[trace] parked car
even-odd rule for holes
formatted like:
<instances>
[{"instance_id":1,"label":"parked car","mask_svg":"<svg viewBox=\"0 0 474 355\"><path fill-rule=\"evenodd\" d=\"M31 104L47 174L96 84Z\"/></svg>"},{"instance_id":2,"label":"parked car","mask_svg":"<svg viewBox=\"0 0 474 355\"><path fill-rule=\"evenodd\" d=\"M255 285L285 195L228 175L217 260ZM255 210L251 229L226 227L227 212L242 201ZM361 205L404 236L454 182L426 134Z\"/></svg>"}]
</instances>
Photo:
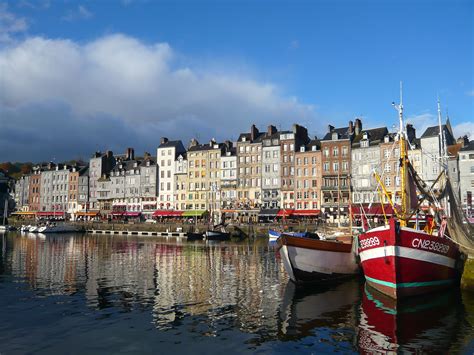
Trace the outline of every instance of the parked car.
<instances>
[{"instance_id":1,"label":"parked car","mask_svg":"<svg viewBox=\"0 0 474 355\"><path fill-rule=\"evenodd\" d=\"M146 223L156 224L157 222L157 220L153 219L146 219L145 222Z\"/></svg>"}]
</instances>

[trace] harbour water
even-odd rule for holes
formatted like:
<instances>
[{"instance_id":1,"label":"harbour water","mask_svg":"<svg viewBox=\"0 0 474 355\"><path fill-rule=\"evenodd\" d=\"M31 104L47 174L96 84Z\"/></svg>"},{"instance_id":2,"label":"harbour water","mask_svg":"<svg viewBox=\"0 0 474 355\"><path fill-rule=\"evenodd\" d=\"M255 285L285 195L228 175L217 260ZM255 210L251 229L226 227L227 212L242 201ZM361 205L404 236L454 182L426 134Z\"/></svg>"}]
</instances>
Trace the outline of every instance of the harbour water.
<instances>
[{"instance_id":1,"label":"harbour water","mask_svg":"<svg viewBox=\"0 0 474 355\"><path fill-rule=\"evenodd\" d=\"M333 352L352 353L397 352L474 353L474 296L456 290L411 300L398 305L365 286L362 280L353 279L338 283L299 290L288 280L275 246L269 245L267 239L253 241L220 243L192 242L171 238L93 235L44 235L9 233L0 237L0 354L50 353L172 353L322 353Z\"/></svg>"}]
</instances>

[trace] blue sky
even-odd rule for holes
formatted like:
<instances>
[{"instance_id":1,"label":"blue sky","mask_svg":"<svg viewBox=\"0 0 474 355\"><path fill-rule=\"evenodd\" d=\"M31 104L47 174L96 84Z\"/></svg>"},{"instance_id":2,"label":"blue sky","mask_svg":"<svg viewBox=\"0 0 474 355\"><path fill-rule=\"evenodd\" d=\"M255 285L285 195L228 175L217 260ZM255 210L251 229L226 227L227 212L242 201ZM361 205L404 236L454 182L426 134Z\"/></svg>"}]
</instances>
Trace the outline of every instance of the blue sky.
<instances>
[{"instance_id":1,"label":"blue sky","mask_svg":"<svg viewBox=\"0 0 474 355\"><path fill-rule=\"evenodd\" d=\"M357 116L362 116L365 127L390 126L398 121L390 102L398 100L399 81L403 80L406 118L418 128L420 136L425 127L436 122L436 95L440 95L443 112L448 108L451 121L457 134L471 133L474 139L474 95L473 70L474 1L374 1L103 1L11 1L0 4L0 70L6 74L3 79L0 71L0 123L9 134L0 138L0 160L59 159L87 156L96 149L122 150L129 146L153 152L161 135L187 140L195 135L203 142L211 138L234 139L254 122L263 129L272 121L286 130L294 121L306 125L311 133L322 136L328 124L342 126ZM47 131L76 138L58 140L51 132L38 139L34 133L34 127L48 127ZM35 138L41 149L31 153L20 141ZM85 141L79 133L95 125L98 129Z\"/></svg>"}]
</instances>

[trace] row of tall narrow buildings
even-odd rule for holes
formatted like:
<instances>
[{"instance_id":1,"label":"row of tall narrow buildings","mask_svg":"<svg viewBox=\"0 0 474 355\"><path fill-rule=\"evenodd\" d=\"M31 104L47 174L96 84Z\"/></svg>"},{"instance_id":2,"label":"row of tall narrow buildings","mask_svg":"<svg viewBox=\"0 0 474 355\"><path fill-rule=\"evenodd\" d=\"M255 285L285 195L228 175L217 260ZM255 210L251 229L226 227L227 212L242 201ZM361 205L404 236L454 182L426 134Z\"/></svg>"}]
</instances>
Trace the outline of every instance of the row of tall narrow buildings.
<instances>
[{"instance_id":1,"label":"row of tall narrow buildings","mask_svg":"<svg viewBox=\"0 0 474 355\"><path fill-rule=\"evenodd\" d=\"M127 148L125 154L114 155L111 151L95 153L84 167L50 163L35 166L32 174L23 176L16 184L15 198L18 211L26 214L35 212L38 216L66 215L70 218L102 216L127 216L131 217L172 216L184 211L193 211L189 215L211 214L216 221L223 217L236 219L244 217L255 220L261 217L290 214L305 216L319 216L329 221L348 221L351 205L380 204L380 196L376 193L377 183L373 174L376 170L396 203L399 198L400 182L396 176L399 168L399 153L395 135L385 127L364 129L360 118L344 127L328 126L327 132L321 139L310 137L305 127L295 123L290 130L280 131L271 125L263 132L253 124L249 132L241 133L236 141L198 143L194 138L187 147L179 140L161 139L155 155L145 153L138 158L132 148ZM471 211L474 185L474 144L465 137L455 141L449 121L442 129L449 151L449 174L466 210ZM441 159L439 126L429 127L418 139L414 126L408 125L407 131L410 148L409 154L415 168L425 181L434 182L441 170Z\"/></svg>"}]
</instances>

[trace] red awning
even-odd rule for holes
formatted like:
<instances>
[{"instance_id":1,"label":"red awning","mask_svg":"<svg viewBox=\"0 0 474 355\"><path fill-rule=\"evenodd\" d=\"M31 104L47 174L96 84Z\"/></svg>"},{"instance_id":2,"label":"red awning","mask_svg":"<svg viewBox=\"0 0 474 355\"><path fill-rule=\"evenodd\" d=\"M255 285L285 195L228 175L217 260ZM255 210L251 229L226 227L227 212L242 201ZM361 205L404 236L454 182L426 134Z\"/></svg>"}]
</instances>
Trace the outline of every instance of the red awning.
<instances>
[{"instance_id":1,"label":"red awning","mask_svg":"<svg viewBox=\"0 0 474 355\"><path fill-rule=\"evenodd\" d=\"M277 214L277 217L287 217L293 215L294 211L295 210L287 209L281 209L283 210L279 210Z\"/></svg>"},{"instance_id":2,"label":"red awning","mask_svg":"<svg viewBox=\"0 0 474 355\"><path fill-rule=\"evenodd\" d=\"M42 211L44 212L37 212L36 215L39 216L56 216L61 217L59 216L64 216L65 212L63 211L56 211L46 212Z\"/></svg>"},{"instance_id":3,"label":"red awning","mask_svg":"<svg viewBox=\"0 0 474 355\"><path fill-rule=\"evenodd\" d=\"M120 216L124 215L125 212L121 211L120 212L118 211L116 212L112 212L112 215L115 216Z\"/></svg>"},{"instance_id":4,"label":"red awning","mask_svg":"<svg viewBox=\"0 0 474 355\"><path fill-rule=\"evenodd\" d=\"M156 210L153 214L153 216L158 217L178 217L182 216L183 212L183 211L165 210Z\"/></svg>"},{"instance_id":5,"label":"red awning","mask_svg":"<svg viewBox=\"0 0 474 355\"><path fill-rule=\"evenodd\" d=\"M298 216L316 216L320 214L320 210L295 210L293 214L293 215Z\"/></svg>"},{"instance_id":6,"label":"red awning","mask_svg":"<svg viewBox=\"0 0 474 355\"><path fill-rule=\"evenodd\" d=\"M355 215L360 215L364 213L367 215L374 215L383 216L383 212L382 205L380 204L373 204L370 208L366 205L362 206L358 205L352 206L352 213ZM393 215L394 213L393 208L388 204L384 204L384 208L386 216L387 215Z\"/></svg>"},{"instance_id":7,"label":"red awning","mask_svg":"<svg viewBox=\"0 0 474 355\"><path fill-rule=\"evenodd\" d=\"M140 212L130 212L128 211L124 213L125 216L132 217L137 217L142 213Z\"/></svg>"}]
</instances>

